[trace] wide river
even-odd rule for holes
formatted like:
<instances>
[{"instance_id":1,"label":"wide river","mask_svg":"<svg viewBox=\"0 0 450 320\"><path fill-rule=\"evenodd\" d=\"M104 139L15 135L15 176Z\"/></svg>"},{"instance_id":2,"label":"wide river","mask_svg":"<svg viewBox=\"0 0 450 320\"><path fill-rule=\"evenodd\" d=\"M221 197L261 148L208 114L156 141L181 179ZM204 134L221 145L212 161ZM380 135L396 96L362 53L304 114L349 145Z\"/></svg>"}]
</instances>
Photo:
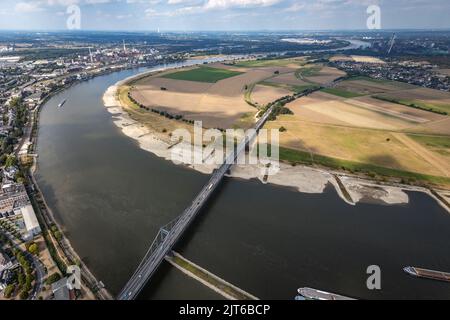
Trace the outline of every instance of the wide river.
<instances>
[{"instance_id":1,"label":"wide river","mask_svg":"<svg viewBox=\"0 0 450 320\"><path fill-rule=\"evenodd\" d=\"M410 203L406 205L385 206L377 204L348 205L338 197L334 189L328 188L324 194L308 195L290 189L261 184L256 181L228 179L176 249L179 253L230 282L263 299L294 299L297 288L306 286L364 299L387 298L411 298L450 299L450 284L412 278L401 271L404 266L414 266L450 271L450 215L428 196L421 193L409 193ZM179 215L207 180L207 176L156 157L140 149L136 143L121 133L104 107L102 97L106 89L118 81L144 70L136 69L105 75L74 86L50 99L41 112L38 148L39 157L37 179L48 202L76 250L98 278L103 281L113 294L117 294L137 266L160 227ZM140 299L221 299L218 295L165 263L141 295ZM366 268L371 265L380 265L382 291L369 291L366 286ZM68 101L61 110L56 107L64 98Z\"/></svg>"}]
</instances>

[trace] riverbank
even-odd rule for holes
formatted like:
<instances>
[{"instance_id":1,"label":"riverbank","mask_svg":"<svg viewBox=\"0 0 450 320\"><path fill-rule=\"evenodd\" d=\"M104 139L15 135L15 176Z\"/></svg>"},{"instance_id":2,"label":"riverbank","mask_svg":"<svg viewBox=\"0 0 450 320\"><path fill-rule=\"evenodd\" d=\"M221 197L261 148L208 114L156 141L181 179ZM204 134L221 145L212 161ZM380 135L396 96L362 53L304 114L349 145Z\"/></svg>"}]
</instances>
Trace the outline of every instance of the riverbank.
<instances>
[{"instance_id":1,"label":"riverbank","mask_svg":"<svg viewBox=\"0 0 450 320\"><path fill-rule=\"evenodd\" d=\"M27 173L27 185L30 190L29 195L35 210L38 215L39 223L43 231L46 245L52 257L55 261L61 274L65 275L68 266L77 265L81 270L81 275L83 298L89 300L95 299L106 300L113 300L113 296L104 286L102 282L98 281L91 271L82 260L71 244L68 238L66 237L62 227L58 224L52 211L48 205L42 192L35 178L35 173L37 169L37 159L38 155L35 152L37 142L39 126L39 116L42 109L46 102L55 95L77 83L73 83L47 95L37 107L32 112L32 116L29 124L31 127L27 128L26 133L21 142L22 145L27 145L28 156L32 158L32 162ZM60 236L57 240L51 228L57 228Z\"/></svg>"},{"instance_id":2,"label":"riverbank","mask_svg":"<svg viewBox=\"0 0 450 320\"><path fill-rule=\"evenodd\" d=\"M332 185L343 201L351 205L361 202L375 202L389 205L409 203L408 191L424 192L436 200L445 209L450 212L448 205L435 195L433 191L423 187L390 183L383 183L366 179L362 177L341 172L301 165L294 166L281 162L279 174L271 176L264 176L264 165L237 165L232 168L230 176L236 178L247 179L257 179L264 183L293 188L302 193L318 194L323 193L328 185ZM103 103L105 107L112 116L114 124L127 136L136 141L141 149L150 152L163 159L171 160L172 149L173 145L167 135L155 131L136 120L130 114L130 106L123 103L120 98L118 92L120 88L138 79L163 70L159 69L130 77L120 81L108 88L103 97ZM187 165L187 167L205 174L211 174L218 166L202 164L204 165Z\"/></svg>"}]
</instances>

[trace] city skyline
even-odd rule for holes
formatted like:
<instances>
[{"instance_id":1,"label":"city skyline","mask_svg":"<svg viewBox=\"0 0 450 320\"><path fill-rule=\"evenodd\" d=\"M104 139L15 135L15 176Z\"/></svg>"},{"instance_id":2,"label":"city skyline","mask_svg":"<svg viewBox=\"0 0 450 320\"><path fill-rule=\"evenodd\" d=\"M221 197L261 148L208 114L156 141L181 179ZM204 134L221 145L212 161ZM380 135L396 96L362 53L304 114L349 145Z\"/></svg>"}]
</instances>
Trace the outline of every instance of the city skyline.
<instances>
[{"instance_id":1,"label":"city skyline","mask_svg":"<svg viewBox=\"0 0 450 320\"><path fill-rule=\"evenodd\" d=\"M409 1L401 0L390 1L325 0L306 1L300 0L46 0L32 1L16 0L3 3L0 12L0 30L67 30L67 21L71 14L67 11L70 6L77 6L81 13L80 30L119 31L196 31L203 30L214 31L265 30L350 30L367 29L366 23L369 16L366 9L371 5L378 5L381 9L381 29L443 29L450 28L450 23L447 18L450 5L449 1L439 0L426 1L422 0Z\"/></svg>"}]
</instances>

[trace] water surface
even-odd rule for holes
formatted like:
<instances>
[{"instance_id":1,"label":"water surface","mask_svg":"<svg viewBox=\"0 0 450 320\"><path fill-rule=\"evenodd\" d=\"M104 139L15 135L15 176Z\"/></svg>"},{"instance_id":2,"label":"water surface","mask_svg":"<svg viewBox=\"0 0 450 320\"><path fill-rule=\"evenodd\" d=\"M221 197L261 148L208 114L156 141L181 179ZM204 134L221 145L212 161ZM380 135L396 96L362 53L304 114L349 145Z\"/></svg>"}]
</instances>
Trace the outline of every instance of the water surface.
<instances>
[{"instance_id":1,"label":"water surface","mask_svg":"<svg viewBox=\"0 0 450 320\"><path fill-rule=\"evenodd\" d=\"M176 249L183 255L234 284L261 298L292 299L298 287L307 286L339 293L358 298L450 298L450 284L416 279L403 273L402 268L407 265L450 271L450 216L433 200L423 193L410 193L410 203L406 205L384 206L374 204L346 205L330 187L324 194L313 195L301 194L290 189L263 185L258 182L232 179L227 181ZM118 81L144 70L130 70L99 77L73 87L54 97L44 106L41 116L38 146L39 157L37 179L49 204L77 251L94 273L113 293L117 293L128 279L151 243L159 228L180 214L207 180L208 176L172 164L140 149L136 142L123 135L113 123L111 115L103 108L102 97L106 89ZM172 299L218 299L218 295L170 267L164 266L139 298ZM365 286L367 266L377 264L382 268L382 292L369 292ZM68 99L62 110L56 107L64 99Z\"/></svg>"}]
</instances>

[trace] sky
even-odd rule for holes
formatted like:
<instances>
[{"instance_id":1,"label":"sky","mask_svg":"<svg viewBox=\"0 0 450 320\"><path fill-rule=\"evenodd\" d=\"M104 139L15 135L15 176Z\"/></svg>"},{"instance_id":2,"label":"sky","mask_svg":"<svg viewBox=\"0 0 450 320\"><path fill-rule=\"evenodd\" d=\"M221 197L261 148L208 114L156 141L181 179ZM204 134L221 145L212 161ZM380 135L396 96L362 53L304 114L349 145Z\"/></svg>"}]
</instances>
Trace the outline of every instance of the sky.
<instances>
[{"instance_id":1,"label":"sky","mask_svg":"<svg viewBox=\"0 0 450 320\"><path fill-rule=\"evenodd\" d=\"M207 30L211 31L222 30L234 31L239 30L331 30L366 29L369 16L366 9L372 5L377 5L381 10L381 29L397 29L408 28L423 29L450 28L450 0L444 0L0 0L0 30L65 30L69 19L69 25L79 27L84 30L149 31L190 31ZM74 16L79 10L80 15Z\"/></svg>"}]
</instances>

